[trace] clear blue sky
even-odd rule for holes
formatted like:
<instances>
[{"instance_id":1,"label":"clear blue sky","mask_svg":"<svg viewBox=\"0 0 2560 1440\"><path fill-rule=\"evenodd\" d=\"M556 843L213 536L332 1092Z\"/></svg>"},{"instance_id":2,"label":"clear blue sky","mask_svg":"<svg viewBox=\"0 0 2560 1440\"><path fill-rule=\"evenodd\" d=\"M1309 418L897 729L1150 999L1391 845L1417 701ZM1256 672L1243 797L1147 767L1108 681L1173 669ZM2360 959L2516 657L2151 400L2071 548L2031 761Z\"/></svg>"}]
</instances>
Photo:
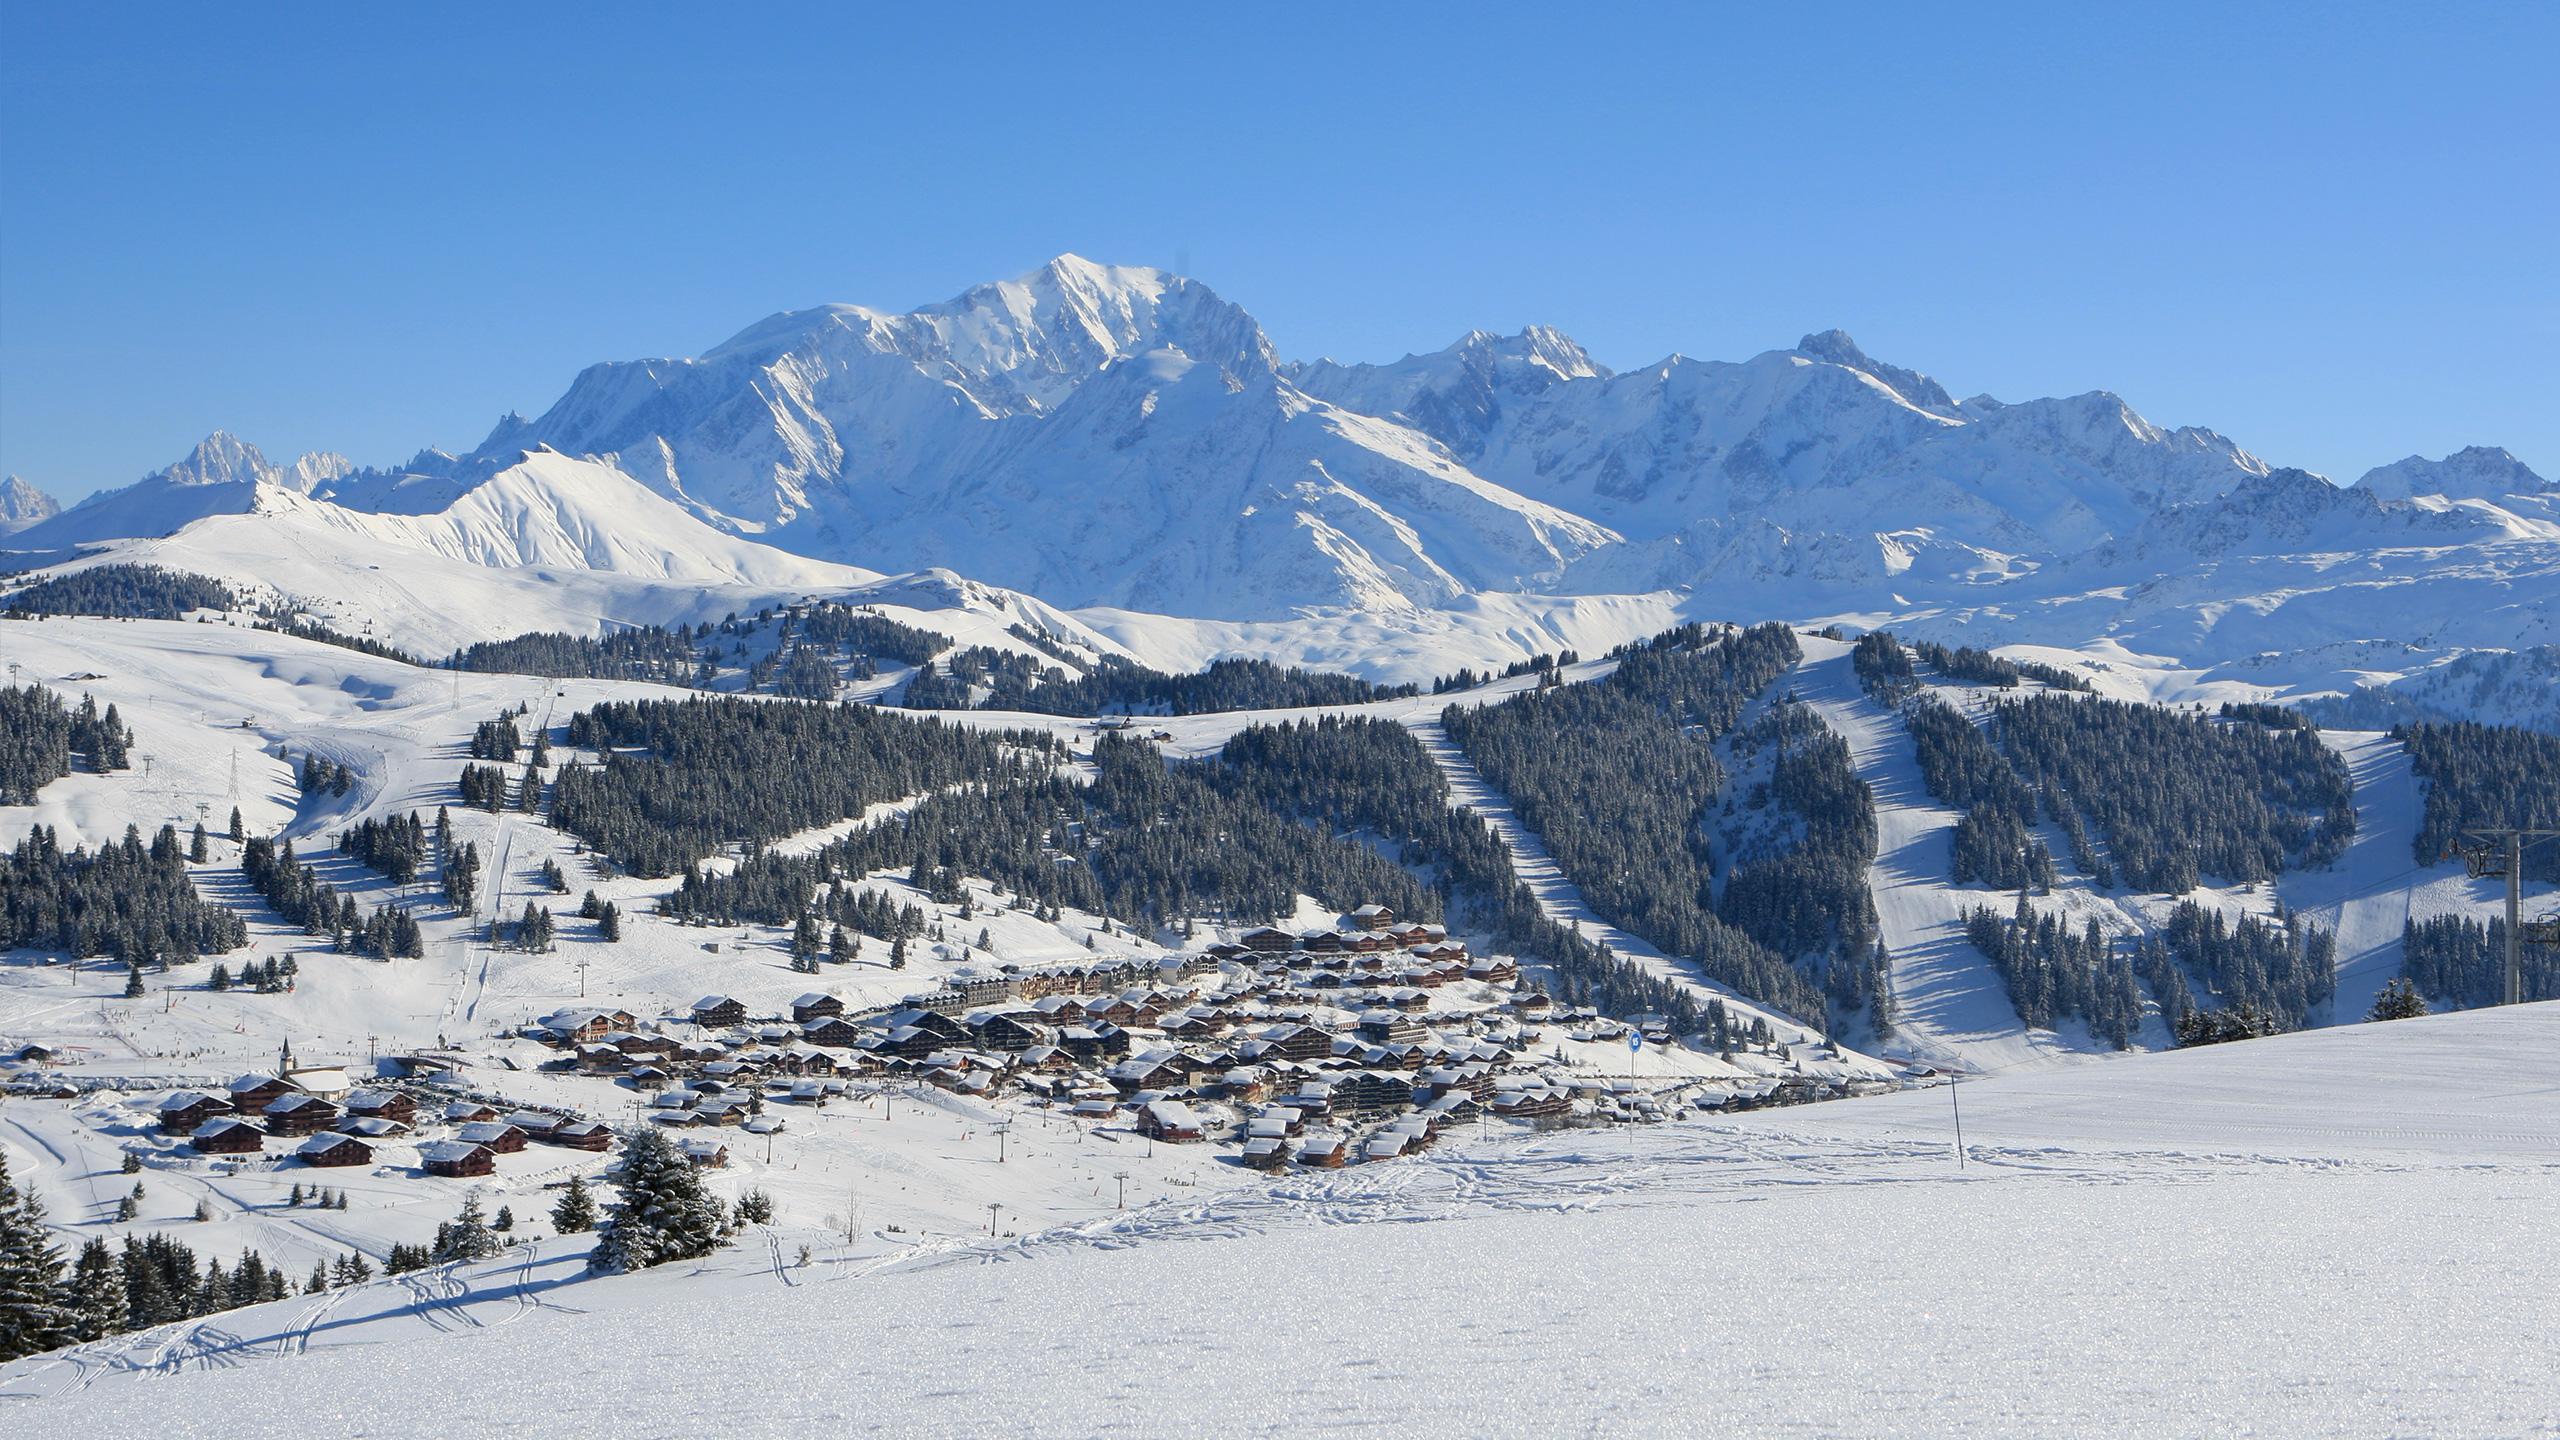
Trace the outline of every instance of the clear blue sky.
<instances>
[{"instance_id":1,"label":"clear blue sky","mask_svg":"<svg viewBox=\"0 0 2560 1440\"><path fill-rule=\"evenodd\" d=\"M772 310L840 299L905 308L1063 252L1184 268L1256 313L1288 356L1380 359L1443 345L1467 329L1556 323L1619 367L1679 352L1734 359L1837 324L1879 356L2005 398L2113 388L2159 423L2213 425L2269 458L2346 478L2401 455L2492 442L2560 471L2560 6L1631 7L1579 15L1463 6L1107 7L536 6L92 5L11 0L0 12L0 464L68 498L157 468L222 426L277 454L332 447L371 464L476 442L501 411L542 409L590 361L699 352Z\"/></svg>"}]
</instances>

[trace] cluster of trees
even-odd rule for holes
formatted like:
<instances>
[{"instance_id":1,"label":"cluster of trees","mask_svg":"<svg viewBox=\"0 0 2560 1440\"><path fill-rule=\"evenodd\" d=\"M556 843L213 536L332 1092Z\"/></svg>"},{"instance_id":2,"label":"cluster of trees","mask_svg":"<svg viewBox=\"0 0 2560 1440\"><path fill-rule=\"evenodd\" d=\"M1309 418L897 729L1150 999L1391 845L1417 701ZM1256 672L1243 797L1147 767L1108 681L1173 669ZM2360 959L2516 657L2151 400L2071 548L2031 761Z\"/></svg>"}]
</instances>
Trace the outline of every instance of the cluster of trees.
<instances>
[{"instance_id":1,"label":"cluster of trees","mask_svg":"<svg viewBox=\"0 0 2560 1440\"><path fill-rule=\"evenodd\" d=\"M423 870L427 858L428 832L418 813L413 810L408 816L365 820L339 833L338 849L399 884L413 883Z\"/></svg>"},{"instance_id":2,"label":"cluster of trees","mask_svg":"<svg viewBox=\"0 0 2560 1440\"><path fill-rule=\"evenodd\" d=\"M466 763L459 779L459 797L465 805L493 813L512 808L529 813L539 811L543 790L540 768L529 763L512 785L505 770L497 765ZM563 769L564 779L576 766Z\"/></svg>"},{"instance_id":3,"label":"cluster of trees","mask_svg":"<svg viewBox=\"0 0 2560 1440\"><path fill-rule=\"evenodd\" d=\"M197 610L231 611L242 608L241 598L226 585L206 577L144 564L111 564L41 580L18 591L8 600L8 613L13 616L48 614L101 616L119 618L179 619Z\"/></svg>"},{"instance_id":4,"label":"cluster of trees","mask_svg":"<svg viewBox=\"0 0 2560 1440\"><path fill-rule=\"evenodd\" d=\"M281 959L271 956L261 962L245 962L237 983L250 985L257 994L280 994L290 990L298 973L298 962L289 954ZM231 990L235 983L226 965L216 961L207 980L207 989L218 992Z\"/></svg>"},{"instance_id":5,"label":"cluster of trees","mask_svg":"<svg viewBox=\"0 0 2560 1440\"><path fill-rule=\"evenodd\" d=\"M1984 650L1965 647L1950 648L1933 642L1917 641L1906 647L1887 631L1874 631L1860 637L1852 649L1852 666L1864 690L1884 704L1898 704L1920 685L1915 659L1927 663L1941 678L2012 689L2031 679L2055 689L2087 693L2094 689L2086 679L2074 673L2034 662L2010 660Z\"/></svg>"},{"instance_id":6,"label":"cluster of trees","mask_svg":"<svg viewBox=\"0 0 2560 1440\"><path fill-rule=\"evenodd\" d=\"M2458 855L2464 846L2463 830L2486 826L2560 830L2560 737L2517 728L2464 722L2428 723L2400 726L2391 733L2407 748L2414 772L2426 781L2423 817L2414 850L2418 864L2433 865ZM2526 849L2522 874L2529 880L2560 884L2560 844L2545 843Z\"/></svg>"},{"instance_id":7,"label":"cluster of trees","mask_svg":"<svg viewBox=\"0 0 2560 1440\"><path fill-rule=\"evenodd\" d=\"M840 867L821 864L806 857L794 858L762 854L722 875L690 866L676 890L659 903L662 914L709 924L731 924L752 920L770 924L795 923L795 917L895 943L925 934L926 920L922 908L855 885ZM840 957L831 942L827 951L830 959L852 960L859 946L849 938Z\"/></svg>"},{"instance_id":8,"label":"cluster of trees","mask_svg":"<svg viewBox=\"0 0 2560 1440\"><path fill-rule=\"evenodd\" d=\"M69 774L75 753L98 773L130 768L130 751L135 737L112 703L101 713L92 695L84 695L78 708L67 707L59 695L34 683L0 689L0 804L31 804L42 785Z\"/></svg>"},{"instance_id":9,"label":"cluster of trees","mask_svg":"<svg viewBox=\"0 0 2560 1440\"><path fill-rule=\"evenodd\" d=\"M425 664L419 658L388 644L367 637L347 634L283 607L269 606L262 610L254 629L351 650L379 658L416 666Z\"/></svg>"},{"instance_id":10,"label":"cluster of trees","mask_svg":"<svg viewBox=\"0 0 2560 1440\"><path fill-rule=\"evenodd\" d=\"M714 633L707 624L698 631L693 626L632 628L596 638L553 632L528 633L508 640L476 643L446 659L445 668L482 672L637 681L708 688L714 666L697 648L700 639Z\"/></svg>"},{"instance_id":11,"label":"cluster of trees","mask_svg":"<svg viewBox=\"0 0 2560 1440\"><path fill-rule=\"evenodd\" d=\"M477 643L447 658L445 667L474 671L653 682L702 689L714 687L724 658L743 661L749 636L763 625L775 625L776 647L749 669L748 687L815 699L833 695L839 662L858 679L876 674L875 658L919 666L953 644L949 637L893 621L868 608L824 601L792 612L768 608L749 618L733 614L716 624L635 627L597 638L550 632L527 633L509 640Z\"/></svg>"},{"instance_id":12,"label":"cluster of trees","mask_svg":"<svg viewBox=\"0 0 2560 1440\"><path fill-rule=\"evenodd\" d=\"M2498 1003L2504 992L2506 929L2504 917L2492 917L2485 924L2460 914L2405 921L2402 973L2423 995L2450 1008L2468 1008ZM2522 995L2525 1001L2560 999L2560 948L2527 943L2519 947Z\"/></svg>"},{"instance_id":13,"label":"cluster of trees","mask_svg":"<svg viewBox=\"0 0 2560 1440\"><path fill-rule=\"evenodd\" d=\"M2182 901L2161 931L2137 944L2133 969L2151 991L2174 1029L2183 1035L2191 1013L2207 1009L2190 987L2190 977L2199 980L2225 1011L2241 1012L2278 1030L2297 1029L2318 1019L2315 1012L2334 997L2334 934L2288 914L2271 921L2243 915L2235 924L2221 911Z\"/></svg>"},{"instance_id":14,"label":"cluster of trees","mask_svg":"<svg viewBox=\"0 0 2560 1440\"><path fill-rule=\"evenodd\" d=\"M2272 730L2255 724L2218 723L2199 712L2106 700L2040 695L1998 703L1995 724L2000 745L2028 785L2069 802L2067 827L2084 814L2105 835L2117 872L2131 886L2172 895L2192 890L2205 873L2241 882L2270 879L2292 865L2324 866L2344 852L2356 829L2351 780L2342 759L2307 729Z\"/></svg>"},{"instance_id":15,"label":"cluster of trees","mask_svg":"<svg viewBox=\"0 0 2560 1440\"><path fill-rule=\"evenodd\" d=\"M297 782L303 793L312 796L327 795L344 797L353 786L353 771L343 763L326 759L315 754L306 754L297 771Z\"/></svg>"},{"instance_id":16,"label":"cluster of trees","mask_svg":"<svg viewBox=\"0 0 2560 1440\"><path fill-rule=\"evenodd\" d=\"M1039 664L1025 655L981 646L954 651L936 668L928 661L909 682L901 703L911 708L942 709L980 708L1075 716L1114 714L1184 715L1242 710L1345 705L1418 694L1416 685L1383 686L1351 676L1278 665L1257 659L1222 659L1195 673L1173 674L1107 655L1082 674Z\"/></svg>"},{"instance_id":17,"label":"cluster of trees","mask_svg":"<svg viewBox=\"0 0 2560 1440\"><path fill-rule=\"evenodd\" d=\"M67 1266L52 1238L43 1207L32 1193L19 1191L0 1156L0 1361L248 1305L286 1298L296 1291L290 1277L252 1250L244 1250L228 1269L212 1257L199 1266L192 1248L164 1234L125 1238L119 1252L102 1239L90 1239ZM331 1276L325 1267L315 1269L308 1289L325 1289Z\"/></svg>"},{"instance_id":18,"label":"cluster of trees","mask_svg":"<svg viewBox=\"0 0 2560 1440\"><path fill-rule=\"evenodd\" d=\"M1692 625L1619 650L1620 668L1599 682L1537 690L1490 707L1450 706L1442 724L1479 769L1510 797L1521 816L1600 915L1673 954L1694 957L1710 978L1801 1017L1825 1014L1822 992L1780 954L1716 912L1711 817L1724 777L1713 743L1733 730L1747 705L1793 665L1801 653L1791 630L1773 623L1733 634Z\"/></svg>"},{"instance_id":19,"label":"cluster of trees","mask_svg":"<svg viewBox=\"0 0 2560 1440\"><path fill-rule=\"evenodd\" d=\"M424 954L422 931L414 917L397 906L381 906L363 913L352 895L343 895L295 856L291 841L253 836L243 843L240 867L253 886L279 914L311 935L328 934L333 948L379 958L414 958Z\"/></svg>"},{"instance_id":20,"label":"cluster of trees","mask_svg":"<svg viewBox=\"0 0 2560 1440\"><path fill-rule=\"evenodd\" d=\"M1952 649L1923 640L1911 646L1921 659L1946 678L2007 688L2014 688L2027 678L2055 689L2088 693L2094 689L2084 678L2070 672L2033 662L2009 660L1986 651L1965 647Z\"/></svg>"},{"instance_id":21,"label":"cluster of trees","mask_svg":"<svg viewBox=\"0 0 2560 1440\"><path fill-rule=\"evenodd\" d=\"M1953 834L1952 881L1957 884L1981 883L2007 889L2033 886L2049 889L2057 878L2053 859L2041 838L2033 834L2038 798L1986 736L1960 710L1932 696L1914 696L1901 710L1927 790L1936 800L1963 811ZM2081 829L2075 846L2084 871L2104 870ZM2100 883L2112 884L2111 873Z\"/></svg>"},{"instance_id":22,"label":"cluster of trees","mask_svg":"<svg viewBox=\"0 0 2560 1440\"><path fill-rule=\"evenodd\" d=\"M2256 724L2274 729L2314 730L2318 727L2299 710L2279 705L2254 702L2224 702L2217 712L2222 719Z\"/></svg>"},{"instance_id":23,"label":"cluster of trees","mask_svg":"<svg viewBox=\"0 0 2560 1440\"><path fill-rule=\"evenodd\" d=\"M516 721L518 712L508 711L491 720L478 722L467 752L472 759L509 762L514 760L523 743L522 736Z\"/></svg>"},{"instance_id":24,"label":"cluster of trees","mask_svg":"<svg viewBox=\"0 0 2560 1440\"><path fill-rule=\"evenodd\" d=\"M75 959L107 954L132 966L160 966L235 949L247 942L246 924L228 909L205 901L194 889L175 828L164 826L146 847L137 829L129 825L121 841L100 846L96 852L61 850L55 828L39 824L11 850L0 868L0 950L35 948L63 952Z\"/></svg>"},{"instance_id":25,"label":"cluster of trees","mask_svg":"<svg viewBox=\"0 0 2560 1440\"><path fill-rule=\"evenodd\" d=\"M1553 679L1561 668L1580 664L1579 652L1568 649L1558 653L1542 653L1506 666L1498 675L1491 672L1479 673L1469 666L1433 680L1431 692L1436 695L1464 691L1492 681L1534 674Z\"/></svg>"},{"instance_id":26,"label":"cluster of trees","mask_svg":"<svg viewBox=\"0 0 2560 1440\"><path fill-rule=\"evenodd\" d=\"M442 870L442 890L446 899L456 910L468 913L473 910L482 860L477 842L466 843L457 850L451 844L449 830L440 811L439 844L446 858Z\"/></svg>"},{"instance_id":27,"label":"cluster of trees","mask_svg":"<svg viewBox=\"0 0 2560 1440\"><path fill-rule=\"evenodd\" d=\"M1910 652L1887 631L1878 630L1862 635L1853 645L1851 654L1853 670L1861 686L1870 696L1887 705L1897 705L1918 687L1917 671Z\"/></svg>"},{"instance_id":28,"label":"cluster of trees","mask_svg":"<svg viewBox=\"0 0 2560 1440\"><path fill-rule=\"evenodd\" d=\"M1734 736L1729 750L1737 761L1765 752L1772 758L1765 792L1755 788L1748 803L1779 818L1788 842L1773 850L1762 846L1727 867L1717 907L1720 917L1781 957L1794 961L1817 960L1833 1021L1865 1011L1878 1034L1889 1033L1894 1021L1887 962L1868 878L1879 836L1872 792L1859 776L1847 745L1806 705L1781 702Z\"/></svg>"},{"instance_id":29,"label":"cluster of trees","mask_svg":"<svg viewBox=\"0 0 2560 1440\"><path fill-rule=\"evenodd\" d=\"M1344 906L1374 900L1425 918L1439 915L1438 902L1406 870L1355 840L1316 835L1247 799L1223 792L1197 765L1173 766L1147 742L1106 735L1095 744L1096 781L1087 786L1044 771L1019 774L1013 783L969 787L934 795L901 816L854 833L811 857L751 859L731 878L706 877L702 884L716 897L762 890L804 897L773 924L792 921L820 880L901 868L926 875L967 873L988 877L1019 897L1018 903L1050 912L1070 908L1158 925L1177 917L1211 915L1262 920L1287 911L1301 892Z\"/></svg>"},{"instance_id":30,"label":"cluster of trees","mask_svg":"<svg viewBox=\"0 0 2560 1440\"><path fill-rule=\"evenodd\" d=\"M768 841L860 813L869 806L962 784L999 785L1011 776L1048 773L1061 757L1058 741L1037 732L990 733L858 707L697 697L682 701L613 702L576 715L569 722L570 743L608 752L602 765L566 765L554 785L550 820L639 876L676 875L730 841Z\"/></svg>"},{"instance_id":31,"label":"cluster of trees","mask_svg":"<svg viewBox=\"0 0 2560 1440\"><path fill-rule=\"evenodd\" d=\"M1967 937L2001 976L2021 1022L2032 1028L2052 1029L2067 1015L2086 1020L2093 1035L2118 1049L2128 1048L2140 1024L2144 1001L2130 960L2107 940L2093 917L2076 934L2057 913L2037 914L2022 889L2013 912L2005 917L1990 907L1973 907L1964 915Z\"/></svg>"}]
</instances>

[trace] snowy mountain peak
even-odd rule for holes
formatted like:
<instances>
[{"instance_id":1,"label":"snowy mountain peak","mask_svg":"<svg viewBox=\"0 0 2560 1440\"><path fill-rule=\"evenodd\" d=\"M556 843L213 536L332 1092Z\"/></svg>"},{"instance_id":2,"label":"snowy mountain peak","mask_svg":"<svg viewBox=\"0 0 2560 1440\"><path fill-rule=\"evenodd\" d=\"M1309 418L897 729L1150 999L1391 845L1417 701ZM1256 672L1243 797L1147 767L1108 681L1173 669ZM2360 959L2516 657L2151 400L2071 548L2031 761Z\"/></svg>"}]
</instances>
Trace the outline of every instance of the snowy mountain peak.
<instances>
[{"instance_id":1,"label":"snowy mountain peak","mask_svg":"<svg viewBox=\"0 0 2560 1440\"><path fill-rule=\"evenodd\" d=\"M1877 361L1866 354L1846 331L1836 328L1804 336L1797 344L1795 354L1853 369L1882 383L1914 407L1940 415L1954 415L1959 408L1942 386L1925 374Z\"/></svg>"},{"instance_id":2,"label":"snowy mountain peak","mask_svg":"<svg viewBox=\"0 0 2560 1440\"><path fill-rule=\"evenodd\" d=\"M269 477L277 473L258 448L223 430L215 430L198 443L185 458L145 478L184 486L222 484Z\"/></svg>"},{"instance_id":3,"label":"snowy mountain peak","mask_svg":"<svg viewBox=\"0 0 2560 1440\"><path fill-rule=\"evenodd\" d=\"M13 473L0 480L0 535L10 534L46 520L60 512L60 505L48 494Z\"/></svg>"},{"instance_id":4,"label":"snowy mountain peak","mask_svg":"<svg viewBox=\"0 0 2560 1440\"><path fill-rule=\"evenodd\" d=\"M2436 461L2415 455L2368 472L2357 485L2385 499L2406 499L2432 494L2454 500L2502 500L2514 497L2546 495L2560 489L2560 485L2542 478L2506 449L2473 445Z\"/></svg>"}]
</instances>

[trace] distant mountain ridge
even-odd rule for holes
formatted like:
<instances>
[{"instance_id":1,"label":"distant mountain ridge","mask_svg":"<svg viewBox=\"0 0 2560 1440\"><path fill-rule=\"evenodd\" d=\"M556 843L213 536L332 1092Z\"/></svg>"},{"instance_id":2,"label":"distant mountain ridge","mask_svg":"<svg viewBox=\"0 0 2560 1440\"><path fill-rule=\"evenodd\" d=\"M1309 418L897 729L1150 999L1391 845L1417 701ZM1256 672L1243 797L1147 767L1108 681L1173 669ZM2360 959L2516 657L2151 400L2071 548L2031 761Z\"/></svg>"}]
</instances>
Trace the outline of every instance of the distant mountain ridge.
<instances>
[{"instance_id":1,"label":"distant mountain ridge","mask_svg":"<svg viewBox=\"0 0 2560 1440\"><path fill-rule=\"evenodd\" d=\"M2345 655L2367 642L2412 645L2411 663L2559 641L2560 492L2506 451L2483 447L2378 468L2352 488L2272 466L2211 429L2158 427L2109 392L2003 403L1868 355L1847 333L1829 329L1739 362L1668 358L1615 371L1554 327L1469 333L1443 349L1380 364L1284 361L1250 313L1194 279L1071 256L902 314L842 303L773 314L696 357L591 365L540 415L507 415L478 447L369 470L324 452L279 465L227 433L137 484L25 524L9 546L43 552L170 533L217 516L272 515L478 565L561 567L675 583L791 585L835 575L947 571L1073 611L1175 618L1239 651L1311 659L1287 627L1321 624L1329 663L1411 676L1432 636L1475 635L1449 659L1476 664L1488 636L1534 651L1540 641L1502 616L1647 615L1884 619L1914 634L2077 648L2104 642L2208 667L2272 650ZM2336 685L2363 684L2395 670L2343 672Z\"/></svg>"}]
</instances>

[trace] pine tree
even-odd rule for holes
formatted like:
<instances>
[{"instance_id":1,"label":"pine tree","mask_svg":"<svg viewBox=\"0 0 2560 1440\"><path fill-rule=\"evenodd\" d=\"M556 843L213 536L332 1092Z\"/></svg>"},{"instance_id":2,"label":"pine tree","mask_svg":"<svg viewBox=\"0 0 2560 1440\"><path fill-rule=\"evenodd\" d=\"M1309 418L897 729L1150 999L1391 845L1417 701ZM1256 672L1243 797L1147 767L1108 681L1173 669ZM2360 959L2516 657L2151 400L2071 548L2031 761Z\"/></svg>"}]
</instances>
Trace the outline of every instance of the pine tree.
<instances>
[{"instance_id":1,"label":"pine tree","mask_svg":"<svg viewBox=\"0 0 2560 1440\"><path fill-rule=\"evenodd\" d=\"M581 1177L573 1176L560 1200L552 1210L551 1216L555 1229L562 1234L584 1233L593 1229L598 1221L598 1211L591 1192Z\"/></svg>"},{"instance_id":2,"label":"pine tree","mask_svg":"<svg viewBox=\"0 0 2560 1440\"><path fill-rule=\"evenodd\" d=\"M2419 1017L2428 1013L2428 1006L2407 977L2401 976L2392 979L2374 1000L2367 1017L2370 1021L2385 1021Z\"/></svg>"},{"instance_id":3,"label":"pine tree","mask_svg":"<svg viewBox=\"0 0 2560 1440\"><path fill-rule=\"evenodd\" d=\"M194 863L205 863L209 858L209 837L203 824L200 820L193 828L188 853L189 860Z\"/></svg>"},{"instance_id":4,"label":"pine tree","mask_svg":"<svg viewBox=\"0 0 2560 1440\"><path fill-rule=\"evenodd\" d=\"M589 1261L592 1268L610 1274L709 1255L726 1237L730 1225L721 1202L704 1188L697 1171L662 1130L652 1126L634 1133L625 1144L617 1178L619 1194L608 1215Z\"/></svg>"},{"instance_id":5,"label":"pine tree","mask_svg":"<svg viewBox=\"0 0 2560 1440\"><path fill-rule=\"evenodd\" d=\"M84 1342L124 1331L130 1322L124 1266L101 1239L91 1239L85 1244L75 1262L68 1285L69 1298L77 1315L74 1339Z\"/></svg>"},{"instance_id":6,"label":"pine tree","mask_svg":"<svg viewBox=\"0 0 2560 1440\"><path fill-rule=\"evenodd\" d=\"M804 961L813 961L821 946L820 934L814 914L804 911L798 917L791 944L791 952L795 958Z\"/></svg>"},{"instance_id":7,"label":"pine tree","mask_svg":"<svg viewBox=\"0 0 2560 1440\"><path fill-rule=\"evenodd\" d=\"M511 1206L502 1204L491 1224L490 1228L494 1231L502 1233L510 1232L514 1229L515 1221Z\"/></svg>"},{"instance_id":8,"label":"pine tree","mask_svg":"<svg viewBox=\"0 0 2560 1440\"><path fill-rule=\"evenodd\" d=\"M620 941L622 930L621 913L617 904L613 902L606 902L601 906L597 919L599 937L608 944Z\"/></svg>"},{"instance_id":9,"label":"pine tree","mask_svg":"<svg viewBox=\"0 0 2560 1440\"><path fill-rule=\"evenodd\" d=\"M123 990L123 998L132 999L143 998L146 992L139 964L129 964L128 977Z\"/></svg>"},{"instance_id":10,"label":"pine tree","mask_svg":"<svg viewBox=\"0 0 2560 1440\"><path fill-rule=\"evenodd\" d=\"M487 1222L478 1190L467 1193L462 1209L454 1221L440 1227L432 1254L436 1261L478 1261L495 1254L502 1247Z\"/></svg>"},{"instance_id":11,"label":"pine tree","mask_svg":"<svg viewBox=\"0 0 2560 1440\"><path fill-rule=\"evenodd\" d=\"M37 1353L69 1343L75 1338L80 1317L65 1300L61 1256L50 1240L41 1203L31 1194L21 1195L8 1174L5 1159L0 1159L0 1361Z\"/></svg>"},{"instance_id":12,"label":"pine tree","mask_svg":"<svg viewBox=\"0 0 2560 1440\"><path fill-rule=\"evenodd\" d=\"M228 991L231 987L231 978L227 965L221 962L216 962L208 976L207 987L210 991L221 992Z\"/></svg>"},{"instance_id":13,"label":"pine tree","mask_svg":"<svg viewBox=\"0 0 2560 1440\"><path fill-rule=\"evenodd\" d=\"M129 1174L138 1174L142 1167L140 1156L135 1151L127 1150L123 1155L120 1167L122 1173Z\"/></svg>"},{"instance_id":14,"label":"pine tree","mask_svg":"<svg viewBox=\"0 0 2560 1440\"><path fill-rule=\"evenodd\" d=\"M229 838L236 842L245 840L245 829L241 811L235 806L231 812L229 824Z\"/></svg>"}]
</instances>

